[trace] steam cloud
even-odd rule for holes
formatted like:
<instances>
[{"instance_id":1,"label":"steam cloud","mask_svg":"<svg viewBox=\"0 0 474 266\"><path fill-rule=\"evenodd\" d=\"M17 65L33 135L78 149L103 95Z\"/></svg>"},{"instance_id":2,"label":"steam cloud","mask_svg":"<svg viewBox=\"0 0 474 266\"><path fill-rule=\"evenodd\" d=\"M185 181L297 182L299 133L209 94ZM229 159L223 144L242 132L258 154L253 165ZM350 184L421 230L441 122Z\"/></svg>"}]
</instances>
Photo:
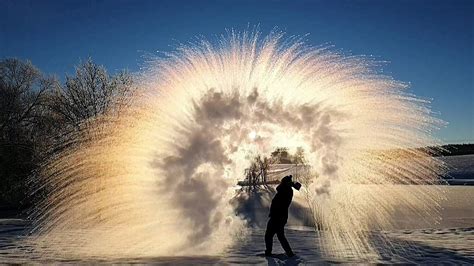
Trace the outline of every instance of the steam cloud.
<instances>
[{"instance_id":1,"label":"steam cloud","mask_svg":"<svg viewBox=\"0 0 474 266\"><path fill-rule=\"evenodd\" d=\"M140 75L143 91L134 96L133 103L118 120L105 117L79 136L81 145L69 148L45 166L43 186L48 187L50 192L45 200L39 203L34 214L35 228L29 242L42 257L48 254L71 256L150 256L192 254L219 254L245 234L245 222L236 215L229 202L235 193L235 185L248 165L248 155L254 153L269 154L277 147L304 148L314 174L306 187L315 217L328 231L321 237L323 246L329 253L342 246L351 248L358 255L372 249L367 232L372 228L390 228L391 212L400 201L407 204L406 212L435 213L436 209L425 203L435 201L438 194L425 192L421 187L412 195L405 195L392 188L397 183L434 184L443 167L437 160L427 155L430 151L410 148L436 145L437 141L428 134L441 122L431 117L425 103L403 92L405 85L373 71L374 62L359 57L347 57L322 48L307 47L299 40L284 40L283 34L275 33L263 39L256 33L231 34L216 45L204 41L179 48L167 57L154 59ZM249 138L250 132L255 132L256 138ZM380 186L360 186L374 183Z\"/></svg>"},{"instance_id":2,"label":"steam cloud","mask_svg":"<svg viewBox=\"0 0 474 266\"><path fill-rule=\"evenodd\" d=\"M172 154L159 153L156 157L152 166L161 171L163 180L162 193L167 193L171 198L175 208L181 211L183 216L190 221L195 230L190 237L193 242L201 242L208 238L226 219L219 210L228 202L220 202L221 196L229 186L222 178L227 167L235 167L231 158L241 152L238 147L248 141L248 135L253 125L262 125L259 129L260 134L268 133L272 135L272 129L266 129L265 125L278 125L283 129L291 129L293 133L303 135L307 143L312 143L311 152L321 152L322 173L331 176L337 171L337 150L340 140L336 131L332 130L331 123L343 119L343 115L327 108L322 108L317 105L284 106L282 102L277 102L270 104L259 98L258 88L254 88L249 95L240 95L237 90L228 96L211 88L204 96L193 104L191 123L188 122L179 126L182 130L179 143L170 143L171 149L166 150ZM272 147L272 139L268 137L260 137L257 144L268 149ZM223 143L225 136L232 135L230 142Z\"/></svg>"}]
</instances>

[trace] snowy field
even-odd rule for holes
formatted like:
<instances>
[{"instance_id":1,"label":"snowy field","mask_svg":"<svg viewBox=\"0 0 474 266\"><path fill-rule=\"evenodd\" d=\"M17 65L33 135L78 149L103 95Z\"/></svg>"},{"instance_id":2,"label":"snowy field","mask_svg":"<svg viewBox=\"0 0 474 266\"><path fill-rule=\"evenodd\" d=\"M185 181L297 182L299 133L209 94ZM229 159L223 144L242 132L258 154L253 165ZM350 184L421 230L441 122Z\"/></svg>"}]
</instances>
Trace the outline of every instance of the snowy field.
<instances>
[{"instance_id":1,"label":"snowy field","mask_svg":"<svg viewBox=\"0 0 474 266\"><path fill-rule=\"evenodd\" d=\"M474 186L446 186L446 195L448 200L443 202L443 209L441 213L443 219L440 224L430 227L418 223L409 217L400 217L395 230L384 232L376 231L372 232L372 236L375 241L383 235L387 236L393 244L389 249L379 250L381 257L373 257L359 258L352 256L350 250L339 250L341 257L337 258L323 253L319 246L317 234L309 228L301 225L301 219L293 207L286 233L290 243L298 256L290 259L286 258L275 237L274 247L277 257L267 258L263 256L264 245L263 240L264 228L258 225L266 221L266 200L261 200L258 204L254 202L253 206L243 206L240 211L251 209L258 213L262 213L261 217L252 216L248 218L254 219L250 236L239 243L220 256L128 258L109 260L96 259L78 260L58 260L43 259L30 252L28 247L14 248L13 243L20 239L27 230L28 226L26 222L20 219L0 219L0 263L29 262L51 263L56 262L90 262L143 263L186 264L190 265L201 264L238 264L301 265L317 263L338 263L342 262L355 263L420 263L424 264L441 263L474 264L474 203ZM398 189L407 189L408 194L410 187Z\"/></svg>"},{"instance_id":2,"label":"snowy field","mask_svg":"<svg viewBox=\"0 0 474 266\"><path fill-rule=\"evenodd\" d=\"M277 241L273 252L278 255L274 258L263 257L263 241L264 229L254 228L250 237L238 245L234 246L221 256L179 257L164 257L130 258L107 260L100 259L74 260L54 260L37 258L34 254L29 253L27 246L23 250L16 250L15 255L11 255L12 241L16 240L24 228L19 221L3 221L0 239L1 246L0 257L0 263L17 263L28 262L51 263L57 262L62 263L68 262L95 263L101 262L114 263L140 263L193 265L202 264L257 264L280 265L308 265L316 263L322 264L337 263L402 263L431 264L435 263L474 264L474 227L464 228L400 230L389 232L374 232L374 238L380 237L381 234L386 234L391 241L393 245L390 249L380 250L382 258L357 258L350 255L350 250L341 250L342 258L337 258L322 254L319 247L317 235L308 228L290 228L286 230L287 237L298 257L287 259Z\"/></svg>"},{"instance_id":3,"label":"snowy field","mask_svg":"<svg viewBox=\"0 0 474 266\"><path fill-rule=\"evenodd\" d=\"M449 170L445 178L451 184L458 185L458 184L462 185L465 184L474 185L474 155L461 155L459 156L453 156L441 157L441 160L445 162L449 166Z\"/></svg>"},{"instance_id":4,"label":"snowy field","mask_svg":"<svg viewBox=\"0 0 474 266\"><path fill-rule=\"evenodd\" d=\"M393 217L396 228L390 231L371 231L371 236L375 243L384 236L390 239L392 244L389 248L380 245L379 257L369 255L363 258L352 256L350 250L339 250L330 255L323 253L319 245L318 236L308 225L310 220L305 215L303 204L299 195L295 191L295 198L291 208L288 227L286 231L287 237L297 256L290 259L286 258L276 238L274 242L274 252L278 256L270 258L263 256L264 246L263 236L271 197L271 193L256 193L250 198L236 198L233 203L238 213L247 219L251 227L251 234L220 256L127 258L107 260L101 258L72 260L46 259L31 252L28 246L18 248L14 245L28 230L28 223L21 219L0 219L0 263L22 263L27 262L50 263L96 263L100 262L113 263L147 263L176 265L225 264L300 265L343 263L372 263L447 264L474 264L474 186L442 186L445 191L446 200L441 203L441 223L434 225L425 224L418 221L416 217L402 217L395 213ZM474 155L467 155L442 158L451 166L450 176L455 179L474 179ZM393 189L405 190L404 193L412 193L413 186L397 185ZM436 186L426 186L426 189L434 189Z\"/></svg>"}]
</instances>

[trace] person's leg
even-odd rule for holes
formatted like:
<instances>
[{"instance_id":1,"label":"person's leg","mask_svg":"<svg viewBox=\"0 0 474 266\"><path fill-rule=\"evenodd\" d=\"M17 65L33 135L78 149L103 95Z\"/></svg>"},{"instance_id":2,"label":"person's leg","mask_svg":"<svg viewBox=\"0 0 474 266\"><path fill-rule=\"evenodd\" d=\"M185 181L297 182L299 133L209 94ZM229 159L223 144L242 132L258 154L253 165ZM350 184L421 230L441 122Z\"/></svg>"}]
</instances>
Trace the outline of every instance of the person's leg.
<instances>
[{"instance_id":1,"label":"person's leg","mask_svg":"<svg viewBox=\"0 0 474 266\"><path fill-rule=\"evenodd\" d=\"M294 256L294 253L293 253L288 241L287 240L284 234L284 225L282 226L280 226L276 232L278 238L281 244L281 245L285 251L288 256Z\"/></svg>"},{"instance_id":2,"label":"person's leg","mask_svg":"<svg viewBox=\"0 0 474 266\"><path fill-rule=\"evenodd\" d=\"M270 219L267 224L267 226L265 234L265 241L266 247L265 254L267 255L271 255L272 251L273 239L273 237L275 234L276 233L272 220Z\"/></svg>"}]
</instances>

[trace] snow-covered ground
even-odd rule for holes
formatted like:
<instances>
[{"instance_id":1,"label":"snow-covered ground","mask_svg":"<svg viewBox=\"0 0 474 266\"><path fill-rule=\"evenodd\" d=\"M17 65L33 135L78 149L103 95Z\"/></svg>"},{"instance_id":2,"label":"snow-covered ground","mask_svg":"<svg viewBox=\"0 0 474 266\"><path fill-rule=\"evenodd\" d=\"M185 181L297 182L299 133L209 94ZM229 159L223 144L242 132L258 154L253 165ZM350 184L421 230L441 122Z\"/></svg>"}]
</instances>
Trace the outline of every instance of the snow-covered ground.
<instances>
[{"instance_id":1,"label":"snow-covered ground","mask_svg":"<svg viewBox=\"0 0 474 266\"><path fill-rule=\"evenodd\" d=\"M291 207L288 227L286 231L287 238L298 256L290 259L286 258L275 236L273 252L279 255L270 258L263 256L264 246L263 236L272 194L267 192L254 193L250 200L244 193L233 201L237 211L247 219L252 227L251 234L220 256L212 256L125 258L112 260L94 259L69 260L45 259L31 252L27 246L19 247L14 245L28 230L28 223L21 219L0 219L0 263L38 262L42 263L67 262L95 263L100 262L170 264L168 265L234 264L295 265L327 264L344 262L353 263L391 263L430 264L474 264L474 186L442 186L445 192L446 200L441 202L441 223L434 225L428 225L420 222L414 217L408 217L394 214L395 229L391 231L372 231L371 235L375 242L381 240L383 236L391 240L391 246L381 245L378 252L381 256L369 256L362 258L351 255L351 250L338 250L330 255L322 253L319 245L318 236L311 228L306 226L312 223L304 210L304 203L296 191L294 202ZM451 167L450 174L455 179L474 179L474 155L445 157L441 158ZM392 188L406 190L405 193L411 193L412 186L397 185ZM427 186L428 189L433 188L436 186Z\"/></svg>"},{"instance_id":2,"label":"snow-covered ground","mask_svg":"<svg viewBox=\"0 0 474 266\"><path fill-rule=\"evenodd\" d=\"M257 264L280 265L304 265L348 262L349 263L406 263L437 264L442 263L465 264L474 264L474 227L465 228L399 230L388 232L374 232L374 239L384 234L392 241L392 245L389 249L379 250L382 258L370 257L361 259L351 255L350 250L340 250L342 258L331 257L322 253L317 240L317 234L307 228L287 228L286 234L289 241L297 255L296 257L287 259L275 238L274 252L277 257L263 257L263 241L264 229L254 228L250 236L237 245L231 248L224 254L220 256L162 257L130 258L104 260L100 259L72 260L59 260L41 259L30 253L27 247L12 253L13 243L21 231L22 226L15 225L15 221L10 220L9 222L3 221L2 230L0 234L0 263L38 262L42 263L67 262L96 263L100 262L115 263L144 263L181 265L220 264Z\"/></svg>"},{"instance_id":3,"label":"snow-covered ground","mask_svg":"<svg viewBox=\"0 0 474 266\"><path fill-rule=\"evenodd\" d=\"M443 218L442 222L436 226L428 227L423 224L418 224L409 217L400 217L396 229L387 232L373 231L372 235L375 242L383 236L388 237L393 245L389 248L384 245L380 245L379 253L381 257L370 256L362 258L351 255L351 250L340 250L335 254L330 255L322 253L318 240L318 235L308 227L302 226L301 217L297 208L292 208L289 224L286 233L289 241L298 256L290 259L286 258L276 238L274 242L276 257L269 258L263 256L264 246L263 236L268 204L266 195L261 195L260 200L250 206L240 206L240 212L248 211L253 207L253 213L261 213L261 215L250 215L247 219L254 219L250 236L229 249L226 253L218 256L180 257L164 257L130 258L107 260L96 259L60 261L58 262L93 262L148 263L181 264L195 265L200 264L250 264L287 265L346 262L353 263L418 263L427 264L438 263L474 264L474 186L446 186L446 194L447 200L443 202L441 214ZM42 259L29 251L28 247L17 248L13 245L27 230L27 223L20 219L1 219L0 224L0 263L25 262L32 262L51 263L56 261ZM398 188L409 190L410 185Z\"/></svg>"},{"instance_id":4,"label":"snow-covered ground","mask_svg":"<svg viewBox=\"0 0 474 266\"><path fill-rule=\"evenodd\" d=\"M445 162L448 167L449 167L447 175L445 177L447 181L451 184L465 184L474 185L474 155L462 155L458 156L452 156L440 157L441 160Z\"/></svg>"}]
</instances>

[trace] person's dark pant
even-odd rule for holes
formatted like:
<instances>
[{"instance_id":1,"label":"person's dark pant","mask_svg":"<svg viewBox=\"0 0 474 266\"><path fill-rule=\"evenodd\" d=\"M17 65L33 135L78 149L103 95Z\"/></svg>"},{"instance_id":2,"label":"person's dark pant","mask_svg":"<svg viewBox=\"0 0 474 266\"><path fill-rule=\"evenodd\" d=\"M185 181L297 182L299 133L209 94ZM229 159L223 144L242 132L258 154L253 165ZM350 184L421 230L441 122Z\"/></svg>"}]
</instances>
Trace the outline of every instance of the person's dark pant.
<instances>
[{"instance_id":1,"label":"person's dark pant","mask_svg":"<svg viewBox=\"0 0 474 266\"><path fill-rule=\"evenodd\" d=\"M280 241L281 245L285 251L287 255L293 254L292 250L284 234L284 227L286 223L286 221L279 221L275 219L270 218L270 219L267 224L266 232L265 234L266 254L271 254L272 250L273 242L273 238L276 233L279 241Z\"/></svg>"}]
</instances>

